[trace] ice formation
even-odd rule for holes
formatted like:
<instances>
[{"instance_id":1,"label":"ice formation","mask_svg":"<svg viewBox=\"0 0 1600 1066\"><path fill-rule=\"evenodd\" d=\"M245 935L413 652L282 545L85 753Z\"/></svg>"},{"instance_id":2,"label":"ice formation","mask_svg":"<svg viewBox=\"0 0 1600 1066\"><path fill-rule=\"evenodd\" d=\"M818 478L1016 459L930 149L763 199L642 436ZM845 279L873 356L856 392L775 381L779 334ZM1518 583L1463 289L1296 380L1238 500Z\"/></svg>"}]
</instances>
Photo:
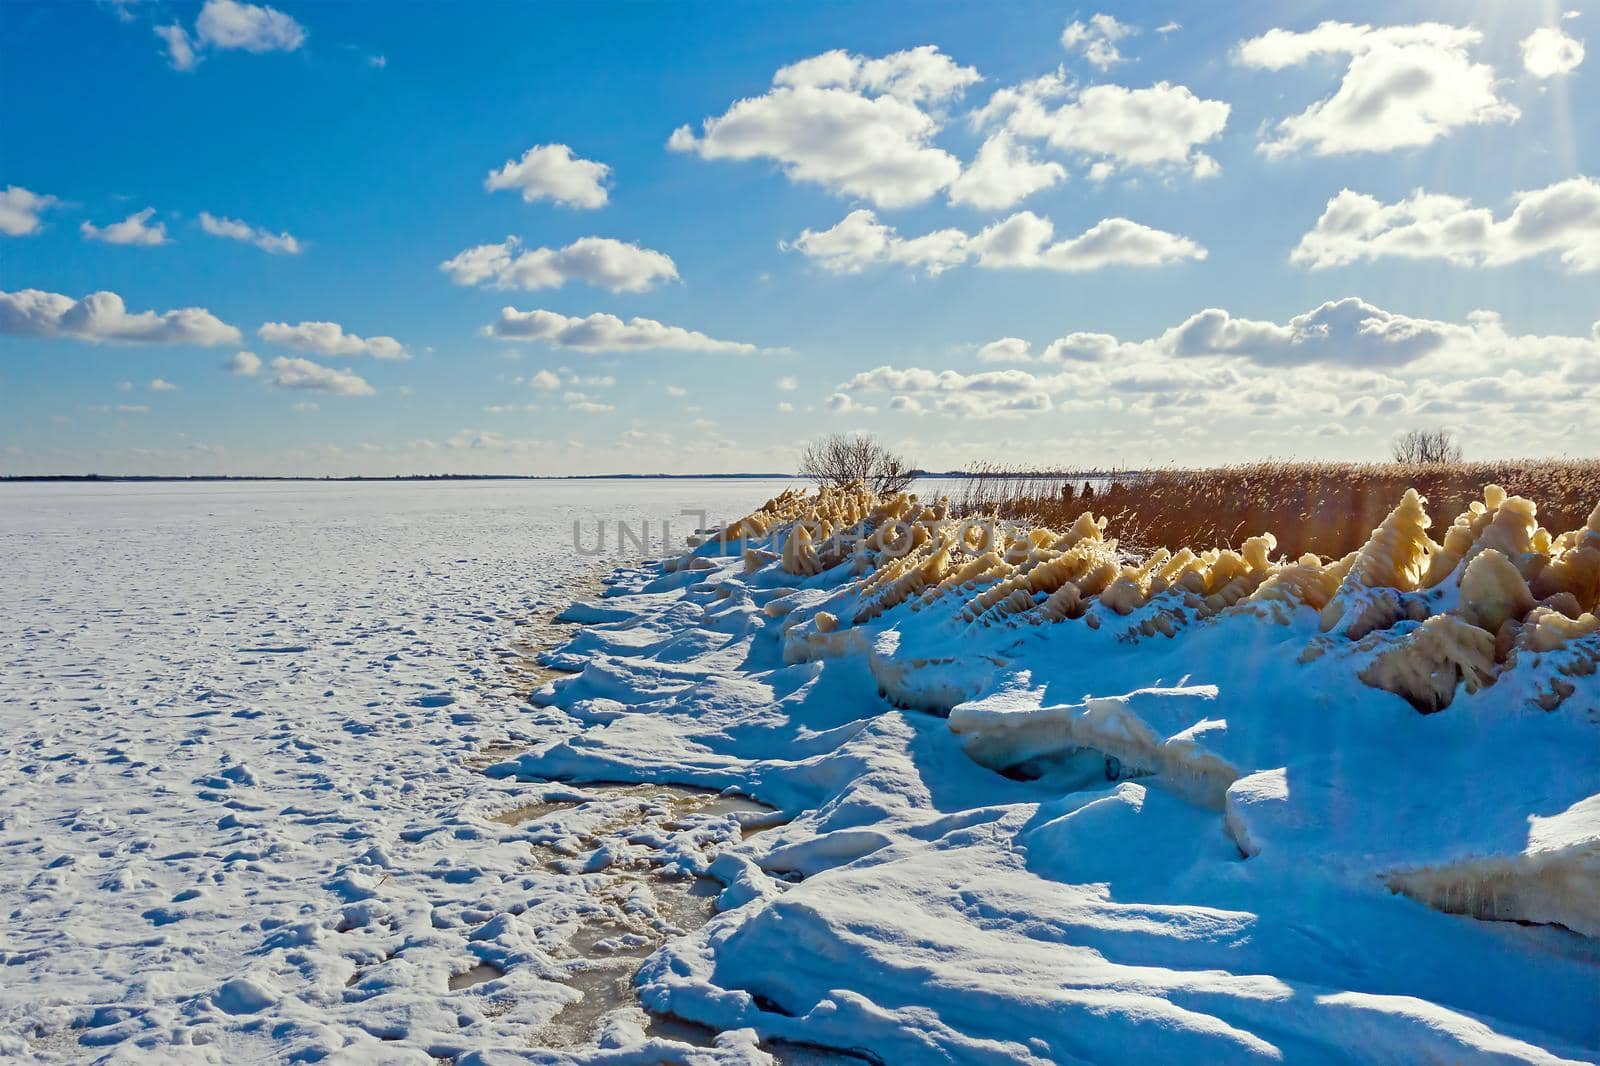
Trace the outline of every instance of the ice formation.
<instances>
[{"instance_id":1,"label":"ice formation","mask_svg":"<svg viewBox=\"0 0 1600 1066\"><path fill-rule=\"evenodd\" d=\"M1600 612L1600 504L1597 504L1583 528L1562 534L1552 545L1550 562L1537 572L1533 581L1533 593L1543 599L1561 592L1571 593L1580 611Z\"/></svg>"},{"instance_id":2,"label":"ice formation","mask_svg":"<svg viewBox=\"0 0 1600 1066\"><path fill-rule=\"evenodd\" d=\"M1206 746L1225 726L1196 720L1160 734L1114 701L1062 706L1025 718L993 713L969 701L1006 668L1016 640L1049 639L1049 626L1078 624L1126 643L1178 635L1196 625L1249 618L1309 634L1297 661L1343 670L1366 686L1396 694L1422 713L1442 712L1455 700L1499 685L1531 709L1550 711L1583 690L1580 713L1597 713L1595 677L1600 663L1600 619L1593 613L1600 577L1600 506L1585 527L1553 538L1538 525L1535 503L1492 486L1434 542L1423 496L1409 490L1359 551L1341 559L1273 559L1277 539L1267 531L1248 538L1239 548L1159 550L1133 558L1104 536L1105 520L1085 511L1066 532L947 518L944 503L925 509L910 495L873 502L854 487L806 501L784 496L757 514L788 513L792 526L775 534L783 544L782 573L820 581L809 609L793 612L785 600L784 660L798 662L860 655L886 698L898 706L947 712L973 758L999 769L1055 774L1087 750L1116 764L1120 776L1153 774L1216 809L1241 771ZM922 617L950 648L940 654L908 652L903 612ZM1394 883L1430 901L1441 878L1461 878L1470 865L1443 867L1448 873L1396 873ZM1016 631L991 653L969 650L975 630ZM1505 888L1493 916L1532 892ZM760 579L762 555L745 550L746 566ZM1513 863L1494 877L1515 880L1524 866ZM824 531L832 541L819 547L809 530ZM729 528L770 527L761 517Z\"/></svg>"},{"instance_id":3,"label":"ice formation","mask_svg":"<svg viewBox=\"0 0 1600 1066\"><path fill-rule=\"evenodd\" d=\"M1478 856L1442 865L1396 870L1386 878L1391 888L1445 911L1490 920L1513 920L1560 924L1589 937L1600 937L1600 809L1600 796L1594 796L1553 817L1533 817L1526 848L1510 854Z\"/></svg>"},{"instance_id":4,"label":"ice formation","mask_svg":"<svg viewBox=\"0 0 1600 1066\"><path fill-rule=\"evenodd\" d=\"M1306 642L1303 662L1329 655L1365 657L1353 670L1362 680L1432 712L1448 706L1458 691L1488 686L1522 662L1547 674L1546 654L1564 650L1554 672L1585 677L1600 656L1594 613L1600 593L1600 505L1583 528L1553 537L1537 524L1536 504L1493 485L1446 529L1442 544L1430 540L1425 498L1409 489L1360 550L1335 561L1308 554L1293 562L1272 558L1278 542L1269 531L1250 536L1239 548L1159 550L1133 559L1104 537L1106 519L1084 511L1064 533L1040 527L1008 528L1001 521L951 520L945 500L929 506L904 493L879 501L856 484L810 496L786 492L725 530L726 537L771 535L778 548L745 547L745 571L757 574L775 558L790 577L813 579L838 573L828 584L844 629L879 622L903 608L917 614L936 608L949 625L1020 627L1079 621L1128 641L1175 634L1196 623L1239 612L1282 625L1291 625L1302 608L1316 613L1319 633ZM797 626L789 635L791 659L836 654L857 639ZM925 703L928 694L915 692L916 672L880 667L879 675L890 679L888 696L910 706ZM1563 678L1546 677L1533 701L1546 709L1572 688Z\"/></svg>"},{"instance_id":5,"label":"ice formation","mask_svg":"<svg viewBox=\"0 0 1600 1066\"><path fill-rule=\"evenodd\" d=\"M1523 618L1536 605L1524 578L1503 553L1493 548L1484 548L1465 564L1459 585L1459 612L1463 620L1484 631L1495 635L1508 620Z\"/></svg>"},{"instance_id":6,"label":"ice formation","mask_svg":"<svg viewBox=\"0 0 1600 1066\"><path fill-rule=\"evenodd\" d=\"M1536 525L1536 504L1526 498L1508 495L1497 485L1488 485L1483 502L1473 502L1467 511L1460 515L1446 532L1443 543L1431 552L1424 584L1431 586L1440 584L1481 552L1492 549L1513 560L1529 560L1536 555L1548 555L1551 546L1549 534Z\"/></svg>"},{"instance_id":7,"label":"ice formation","mask_svg":"<svg viewBox=\"0 0 1600 1066\"><path fill-rule=\"evenodd\" d=\"M1359 674L1366 683L1401 695L1425 713L1441 710L1452 701L1459 686L1465 685L1467 692L1473 692L1495 681L1494 635L1457 616L1444 614L1429 618L1414 630L1400 637Z\"/></svg>"},{"instance_id":8,"label":"ice formation","mask_svg":"<svg viewBox=\"0 0 1600 1066\"><path fill-rule=\"evenodd\" d=\"M1354 1031L1364 1058L1443 1061L1584 1059L1600 1043L1591 942L1600 932L1600 626L1595 610L1600 508L1584 528L1553 536L1539 527L1535 505L1492 487L1434 542L1424 497L1409 491L1356 553L1283 559L1265 529L1233 545L1177 547L1136 555L1106 536L1106 520L1086 512L1064 529L964 518L909 495L874 500L853 486L816 496L785 495L729 529L762 533L692 548L713 570L640 568L623 597L633 617L585 632L586 666L539 697L577 721L602 724L520 758L517 773L611 779L653 775L743 790L800 817L748 851L716 860L728 907L701 934L667 945L639 975L645 1005L711 1024L858 1048L885 1062L1096 1061L1109 1049L1154 1061L1323 1061L1348 1057Z\"/></svg>"},{"instance_id":9,"label":"ice formation","mask_svg":"<svg viewBox=\"0 0 1600 1066\"><path fill-rule=\"evenodd\" d=\"M1423 507L1424 501L1413 488L1408 490L1400 503L1374 531L1365 545L1354 555L1332 599L1320 612L1321 629L1355 640L1376 629L1385 629L1420 608L1403 595L1418 588L1432 544L1425 532L1431 523Z\"/></svg>"},{"instance_id":10,"label":"ice formation","mask_svg":"<svg viewBox=\"0 0 1600 1066\"><path fill-rule=\"evenodd\" d=\"M1113 773L1103 765L1090 765L1090 778L1101 775L1118 779L1154 775L1194 802L1213 810L1222 811L1228 787L1240 776L1238 769L1206 747L1206 738L1224 725L1206 715L1214 709L1214 689L1151 689L1116 698L1092 698L1080 704L1050 707L1026 715L974 701L951 710L950 729L963 738L965 751L978 762L998 770L1022 769L1043 776L1080 752L1089 752L1115 766ZM1173 706L1187 707L1190 713L1172 717Z\"/></svg>"}]
</instances>

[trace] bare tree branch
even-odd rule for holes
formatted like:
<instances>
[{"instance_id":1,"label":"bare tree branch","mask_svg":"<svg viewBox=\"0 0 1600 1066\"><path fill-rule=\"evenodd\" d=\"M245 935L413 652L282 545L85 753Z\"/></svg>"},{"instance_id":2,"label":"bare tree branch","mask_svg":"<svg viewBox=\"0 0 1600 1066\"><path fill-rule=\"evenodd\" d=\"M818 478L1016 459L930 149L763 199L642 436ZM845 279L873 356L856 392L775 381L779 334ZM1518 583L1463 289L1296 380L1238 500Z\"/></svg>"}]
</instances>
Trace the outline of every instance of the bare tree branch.
<instances>
[{"instance_id":1,"label":"bare tree branch","mask_svg":"<svg viewBox=\"0 0 1600 1066\"><path fill-rule=\"evenodd\" d=\"M859 479L874 494L885 495L903 491L914 479L913 466L902 457L891 452L875 438L860 434L833 434L809 443L802 451L798 469L799 474L821 486L841 487Z\"/></svg>"},{"instance_id":2,"label":"bare tree branch","mask_svg":"<svg viewBox=\"0 0 1600 1066\"><path fill-rule=\"evenodd\" d=\"M1449 430L1441 429L1432 430L1416 429L1397 436L1391 445L1391 455L1394 462L1410 464L1440 464L1459 463L1462 458L1462 448Z\"/></svg>"}]
</instances>

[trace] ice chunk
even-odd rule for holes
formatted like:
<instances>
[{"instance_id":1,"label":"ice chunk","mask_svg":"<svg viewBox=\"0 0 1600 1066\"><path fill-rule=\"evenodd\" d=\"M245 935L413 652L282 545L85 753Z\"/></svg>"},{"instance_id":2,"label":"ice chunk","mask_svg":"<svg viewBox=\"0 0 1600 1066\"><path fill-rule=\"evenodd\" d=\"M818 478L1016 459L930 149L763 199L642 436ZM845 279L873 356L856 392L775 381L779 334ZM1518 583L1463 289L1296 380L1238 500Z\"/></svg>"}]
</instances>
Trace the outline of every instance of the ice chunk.
<instances>
[{"instance_id":1,"label":"ice chunk","mask_svg":"<svg viewBox=\"0 0 1600 1066\"><path fill-rule=\"evenodd\" d=\"M1546 818L1531 815L1526 849L1516 853L1467 858L1453 863L1392 871L1385 880L1391 888L1440 910L1491 920L1557 923L1585 935L1600 937L1600 794L1586 798L1560 814Z\"/></svg>"}]
</instances>

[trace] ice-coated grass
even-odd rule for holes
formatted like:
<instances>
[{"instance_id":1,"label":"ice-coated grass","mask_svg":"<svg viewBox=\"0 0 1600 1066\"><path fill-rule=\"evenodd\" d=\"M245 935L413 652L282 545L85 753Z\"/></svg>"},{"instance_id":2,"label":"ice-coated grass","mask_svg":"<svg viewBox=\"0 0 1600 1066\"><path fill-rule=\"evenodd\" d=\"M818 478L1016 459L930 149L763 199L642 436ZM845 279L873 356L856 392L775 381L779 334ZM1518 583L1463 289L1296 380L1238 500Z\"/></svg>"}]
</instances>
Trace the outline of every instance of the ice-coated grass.
<instances>
[{"instance_id":1,"label":"ice-coated grass","mask_svg":"<svg viewBox=\"0 0 1600 1066\"><path fill-rule=\"evenodd\" d=\"M1587 930L1600 773L1596 677L1580 673L1566 702L1547 712L1533 699L1553 663L1531 663L1429 715L1359 677L1374 651L1347 643L1308 657L1302 651L1322 633L1318 611L1302 603L1268 615L1229 610L1136 640L1113 613L1019 620L962 608L1010 571L989 566L957 595L900 597L884 610L862 610L884 590L867 584L861 559L796 549L784 510L851 522L868 511L843 495L798 510L776 500L755 551L704 543L689 561L637 570L563 653L580 671L552 681L538 696L583 726L494 772L673 781L736 789L796 816L790 824L719 855L709 872L728 884L724 908L700 933L667 942L640 971L645 1005L709 1026L859 1049L885 1062L1306 1061L1583 1061L1600 1038L1594 1007L1600 956ZM1443 893L1405 872L1444 871ZM1537 883L1522 876L1534 866L1560 875ZM1507 884L1471 883L1488 866ZM1491 906L1457 906L1489 891Z\"/></svg>"}]
</instances>

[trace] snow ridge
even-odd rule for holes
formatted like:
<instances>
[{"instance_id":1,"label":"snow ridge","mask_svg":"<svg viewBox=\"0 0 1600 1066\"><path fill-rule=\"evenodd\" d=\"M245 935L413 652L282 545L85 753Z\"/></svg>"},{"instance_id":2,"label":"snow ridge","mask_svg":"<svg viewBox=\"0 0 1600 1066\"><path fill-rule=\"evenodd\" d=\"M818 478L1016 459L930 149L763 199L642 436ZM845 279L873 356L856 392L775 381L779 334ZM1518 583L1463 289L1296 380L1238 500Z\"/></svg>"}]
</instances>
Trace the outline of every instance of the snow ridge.
<instances>
[{"instance_id":1,"label":"snow ridge","mask_svg":"<svg viewBox=\"0 0 1600 1066\"><path fill-rule=\"evenodd\" d=\"M668 564L630 571L605 602L627 616L585 628L556 659L582 668L535 695L574 720L604 722L494 768L515 777L664 780L739 790L795 818L713 864L738 878L727 907L700 933L665 944L639 974L644 1004L712 1026L858 1049L884 1061L1053 1062L1130 1057L1225 1061L1345 1058L1357 1032L1365 1058L1550 1062L1587 1059L1598 1042L1595 857L1600 848L1600 693L1589 561L1600 523L1555 538L1532 524L1533 509L1491 487L1440 545L1427 539L1424 501L1411 493L1363 550L1341 560L1274 560L1268 533L1232 549L1125 558L1090 514L1064 532L952 521L944 501L873 497L857 485L809 496L789 492ZM1428 636L1439 625L1471 628L1488 639L1486 660Z\"/></svg>"}]
</instances>

